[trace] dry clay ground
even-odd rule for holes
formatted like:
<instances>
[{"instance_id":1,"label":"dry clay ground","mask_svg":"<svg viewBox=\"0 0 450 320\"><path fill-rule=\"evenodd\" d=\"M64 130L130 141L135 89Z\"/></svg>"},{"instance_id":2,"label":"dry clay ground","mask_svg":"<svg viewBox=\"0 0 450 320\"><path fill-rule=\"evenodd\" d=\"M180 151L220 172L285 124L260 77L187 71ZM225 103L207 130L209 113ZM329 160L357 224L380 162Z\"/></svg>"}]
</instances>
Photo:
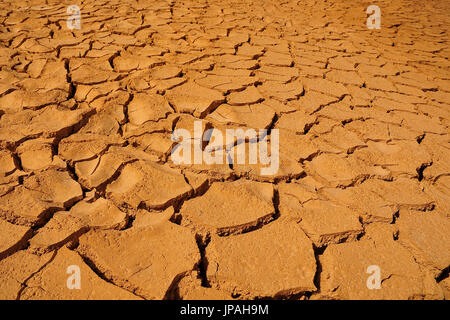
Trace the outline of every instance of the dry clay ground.
<instances>
[{"instance_id":1,"label":"dry clay ground","mask_svg":"<svg viewBox=\"0 0 450 320\"><path fill-rule=\"evenodd\" d=\"M263 1L249 0L137 0L33 1L1 0L0 9L0 299L236 299L271 298L306 299L450 299L450 197L449 130L450 74L448 32L449 1L390 0L373 2L350 0ZM174 128L192 130L194 121L201 119L204 126L222 131L228 128L279 129L281 169L273 176L261 176L258 165L174 165L169 156L175 143L170 138ZM367 30L365 9L372 4L381 6L381 30ZM68 30L66 8L74 3L81 8L81 30ZM80 266L81 289L67 289L68 266ZM369 290L367 267L379 266L382 288Z\"/></svg>"}]
</instances>

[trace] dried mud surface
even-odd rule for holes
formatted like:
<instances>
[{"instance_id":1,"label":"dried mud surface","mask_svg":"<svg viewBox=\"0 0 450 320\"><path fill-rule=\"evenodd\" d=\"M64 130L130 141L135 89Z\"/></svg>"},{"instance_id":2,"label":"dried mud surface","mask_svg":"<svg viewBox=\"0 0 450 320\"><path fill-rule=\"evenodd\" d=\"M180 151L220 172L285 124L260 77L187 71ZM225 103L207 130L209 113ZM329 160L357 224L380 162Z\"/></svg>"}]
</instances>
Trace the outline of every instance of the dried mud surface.
<instances>
[{"instance_id":1,"label":"dried mud surface","mask_svg":"<svg viewBox=\"0 0 450 320\"><path fill-rule=\"evenodd\" d=\"M449 1L377 1L382 13L382 30L367 30L365 10L372 2L351 0L261 1L248 0L148 1L140 0L30 1L1 0L0 9L0 299L450 299L450 156L449 133L450 71L448 33ZM194 120L202 120L205 127L221 130L231 128L280 129L280 170L272 176L260 176L258 165L175 165L170 159L172 131L179 128L192 129ZM372 264L381 268L382 289L368 290L366 268ZM80 30L68 30L66 7L79 4L82 16ZM67 289L67 266L80 266L82 290Z\"/></svg>"}]
</instances>

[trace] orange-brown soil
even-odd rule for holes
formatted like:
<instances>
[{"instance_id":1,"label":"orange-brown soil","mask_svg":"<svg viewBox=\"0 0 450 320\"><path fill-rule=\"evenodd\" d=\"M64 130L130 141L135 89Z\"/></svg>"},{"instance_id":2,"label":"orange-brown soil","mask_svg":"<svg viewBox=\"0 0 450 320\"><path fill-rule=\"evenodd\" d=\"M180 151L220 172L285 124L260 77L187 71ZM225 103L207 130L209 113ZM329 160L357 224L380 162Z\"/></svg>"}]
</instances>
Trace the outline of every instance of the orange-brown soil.
<instances>
[{"instance_id":1,"label":"orange-brown soil","mask_svg":"<svg viewBox=\"0 0 450 320\"><path fill-rule=\"evenodd\" d=\"M450 229L450 92L449 1L389 0L375 2L381 9L381 29L369 30L366 25L368 1L348 0L185 0L22 0L1 0L0 5L0 299L252 299L256 298L313 299L450 299ZM260 175L260 164L175 164L170 156L176 143L170 139L174 129L192 130L195 120L202 120L202 127L222 131L232 128L279 130L280 169L271 176ZM81 10L81 29L67 29L69 5L78 5ZM381 272L381 289L369 289L367 267L378 266ZM80 267L81 289L68 289L68 266Z\"/></svg>"}]
</instances>

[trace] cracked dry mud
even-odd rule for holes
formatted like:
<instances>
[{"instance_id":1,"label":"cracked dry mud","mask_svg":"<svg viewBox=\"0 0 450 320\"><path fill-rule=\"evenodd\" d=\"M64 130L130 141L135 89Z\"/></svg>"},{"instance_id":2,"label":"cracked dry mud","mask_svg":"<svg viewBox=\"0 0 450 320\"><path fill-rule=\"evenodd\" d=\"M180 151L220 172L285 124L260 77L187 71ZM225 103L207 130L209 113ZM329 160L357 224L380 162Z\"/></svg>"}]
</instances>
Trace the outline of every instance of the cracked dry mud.
<instances>
[{"instance_id":1,"label":"cracked dry mud","mask_svg":"<svg viewBox=\"0 0 450 320\"><path fill-rule=\"evenodd\" d=\"M126 0L70 0L1 0L0 9L0 299L450 299L450 132L450 57L448 17L450 1L377 0L382 12L382 30L367 30L365 10L372 2L352 0L259 1L249 0ZM270 177L259 174L261 165L175 165L169 157L175 145L170 136L175 129L193 130L195 120L202 120L202 127L222 131L231 128L278 129L280 140L280 169ZM68 30L66 7L74 4L81 8L81 30ZM368 290L366 269L373 264L381 269L381 290ZM81 270L81 290L67 289L67 267L76 264Z\"/></svg>"}]
</instances>

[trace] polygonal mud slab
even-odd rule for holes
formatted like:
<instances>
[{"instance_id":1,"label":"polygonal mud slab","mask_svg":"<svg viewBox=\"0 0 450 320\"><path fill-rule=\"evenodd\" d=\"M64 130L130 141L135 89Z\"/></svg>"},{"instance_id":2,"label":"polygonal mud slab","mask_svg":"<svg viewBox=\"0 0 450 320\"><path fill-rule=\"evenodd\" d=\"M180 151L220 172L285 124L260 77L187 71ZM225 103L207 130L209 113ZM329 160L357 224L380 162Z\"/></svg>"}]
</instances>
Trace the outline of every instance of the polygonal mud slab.
<instances>
[{"instance_id":1,"label":"polygonal mud slab","mask_svg":"<svg viewBox=\"0 0 450 320\"><path fill-rule=\"evenodd\" d=\"M206 249L207 269L207 278L213 287L238 294L244 294L249 297L271 297L275 296L284 297L317 290L313 282L316 269L316 264L311 241L306 236L298 225L292 222L283 222L277 220L256 231L239 235L227 237L213 237Z\"/></svg>"},{"instance_id":2,"label":"polygonal mud slab","mask_svg":"<svg viewBox=\"0 0 450 320\"><path fill-rule=\"evenodd\" d=\"M206 193L199 197L186 201L183 205L179 213L181 221L181 225L190 227L198 231L209 231L223 236L245 232L267 223L275 218L276 212L273 204L274 196L273 188L271 184L240 180L230 183L225 183L219 182L213 183Z\"/></svg>"},{"instance_id":3,"label":"polygonal mud slab","mask_svg":"<svg viewBox=\"0 0 450 320\"><path fill-rule=\"evenodd\" d=\"M163 221L159 224L141 227L136 227L122 231L91 231L81 237L79 246L77 250L81 255L89 260L112 282L147 299L163 299L182 276L196 267L200 259L200 254L194 236L189 230L167 221Z\"/></svg>"}]
</instances>

